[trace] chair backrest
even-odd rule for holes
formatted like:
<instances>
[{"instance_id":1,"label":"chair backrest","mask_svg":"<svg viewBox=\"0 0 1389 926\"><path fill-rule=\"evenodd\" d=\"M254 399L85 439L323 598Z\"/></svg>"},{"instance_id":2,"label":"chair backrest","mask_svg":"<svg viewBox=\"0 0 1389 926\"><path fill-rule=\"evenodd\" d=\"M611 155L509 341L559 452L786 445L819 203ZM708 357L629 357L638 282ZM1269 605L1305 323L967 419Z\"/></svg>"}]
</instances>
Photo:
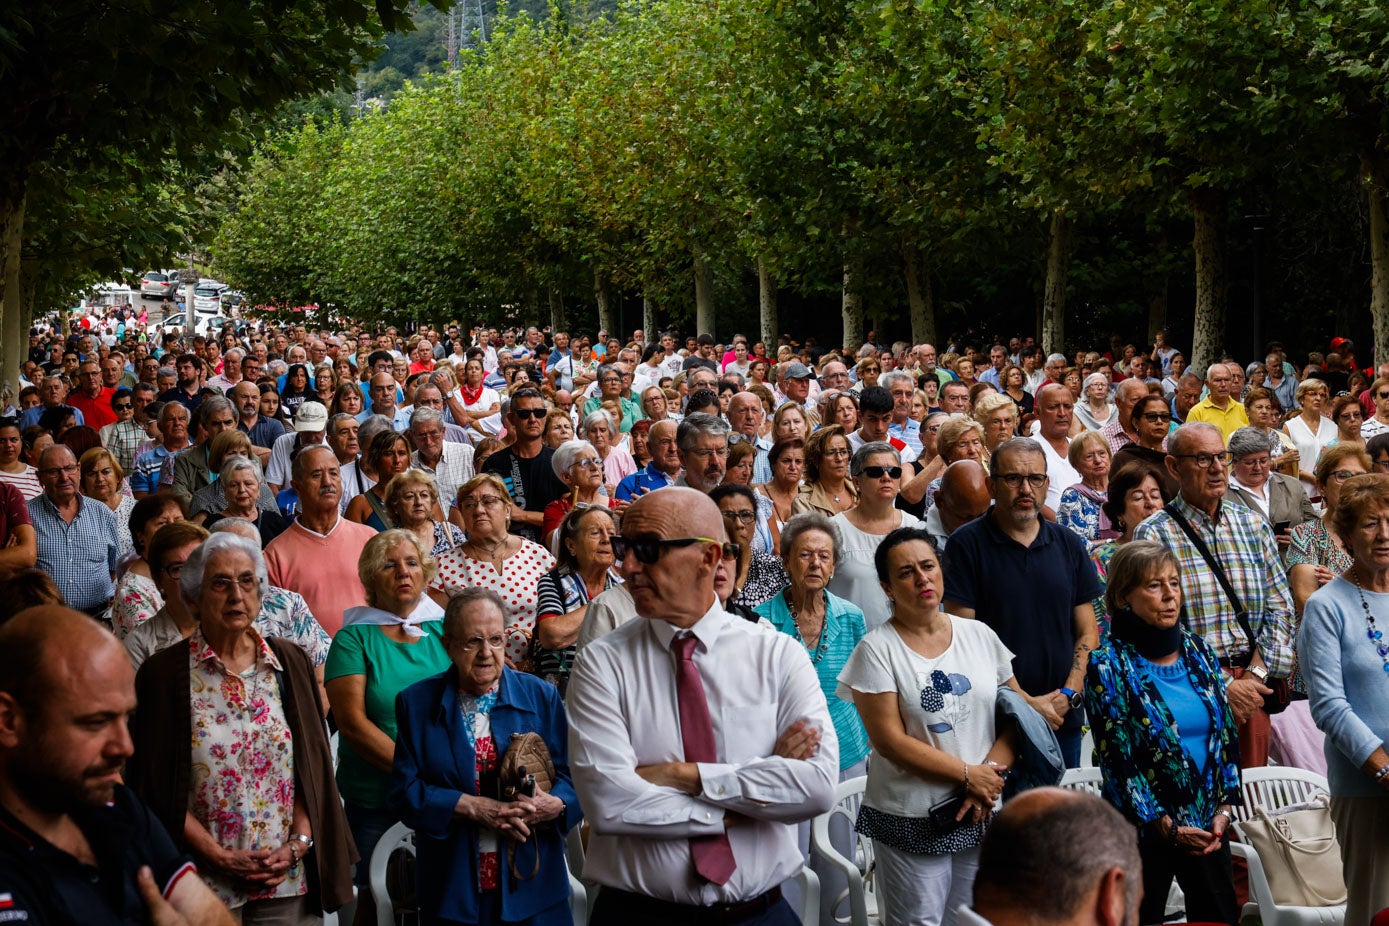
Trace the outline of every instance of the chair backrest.
<instances>
[{"instance_id":1,"label":"chair backrest","mask_svg":"<svg viewBox=\"0 0 1389 926\"><path fill-rule=\"evenodd\" d=\"M812 844L814 851L831 860L832 864L841 860L846 875L850 866L857 872L857 877L850 875L849 889L831 902L834 918L837 923L867 923L871 914L876 914L878 908L873 871L875 853L872 839L857 832L854 827L866 787L866 777L861 776L839 783L836 787L834 805L829 811L812 820ZM831 823L841 816L844 827L852 836L851 857L845 858L832 844L830 836ZM843 912L847 901L848 915Z\"/></svg>"},{"instance_id":2,"label":"chair backrest","mask_svg":"<svg viewBox=\"0 0 1389 926\"><path fill-rule=\"evenodd\" d=\"M1271 811L1290 805L1307 802L1317 795L1329 793L1327 778L1313 772L1297 768L1280 766L1248 768L1241 772L1241 788L1244 799L1244 806L1234 808L1236 819L1240 821L1252 818L1258 806Z\"/></svg>"},{"instance_id":3,"label":"chair backrest","mask_svg":"<svg viewBox=\"0 0 1389 926\"><path fill-rule=\"evenodd\" d=\"M403 823L397 823L387 830L375 847L369 863L369 881L376 910L376 921L379 926L394 926L395 922L393 902L387 888L387 870L391 854L397 849L403 848L413 856L415 851L414 831Z\"/></svg>"},{"instance_id":4,"label":"chair backrest","mask_svg":"<svg viewBox=\"0 0 1389 926\"><path fill-rule=\"evenodd\" d=\"M1064 788L1091 793L1097 796L1101 796L1102 773L1099 768L1081 768L1067 769L1064 774L1059 786Z\"/></svg>"}]
</instances>

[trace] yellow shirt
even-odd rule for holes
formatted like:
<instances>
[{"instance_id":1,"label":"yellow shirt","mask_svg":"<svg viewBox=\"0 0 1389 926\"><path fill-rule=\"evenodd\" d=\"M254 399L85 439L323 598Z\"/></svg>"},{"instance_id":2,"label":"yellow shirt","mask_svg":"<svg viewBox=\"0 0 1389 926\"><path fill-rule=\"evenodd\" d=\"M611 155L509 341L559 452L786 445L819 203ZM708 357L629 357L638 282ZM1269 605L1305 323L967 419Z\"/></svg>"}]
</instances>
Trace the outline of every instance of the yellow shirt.
<instances>
[{"instance_id":1,"label":"yellow shirt","mask_svg":"<svg viewBox=\"0 0 1389 926\"><path fill-rule=\"evenodd\" d=\"M1228 405L1223 411L1213 403L1208 395L1194 406L1187 415L1187 423L1196 422L1206 422L1214 425L1220 429L1226 444L1234 430L1250 425L1244 406L1232 398L1228 400Z\"/></svg>"}]
</instances>

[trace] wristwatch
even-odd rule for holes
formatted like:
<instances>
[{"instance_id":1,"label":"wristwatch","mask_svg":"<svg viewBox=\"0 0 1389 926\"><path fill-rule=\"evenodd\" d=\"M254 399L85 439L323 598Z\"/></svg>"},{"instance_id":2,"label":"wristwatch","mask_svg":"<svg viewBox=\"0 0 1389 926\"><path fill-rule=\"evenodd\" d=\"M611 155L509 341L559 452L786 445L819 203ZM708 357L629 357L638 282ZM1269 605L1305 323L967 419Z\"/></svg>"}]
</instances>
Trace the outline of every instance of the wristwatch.
<instances>
[{"instance_id":1,"label":"wristwatch","mask_svg":"<svg viewBox=\"0 0 1389 926\"><path fill-rule=\"evenodd\" d=\"M302 834L292 834L287 843L299 843L302 847L302 851L297 854L296 861L303 858L315 845L314 840L309 836Z\"/></svg>"},{"instance_id":2,"label":"wristwatch","mask_svg":"<svg viewBox=\"0 0 1389 926\"><path fill-rule=\"evenodd\" d=\"M1254 677L1261 685L1267 685L1268 673L1267 669L1261 666L1251 666L1248 670L1248 674Z\"/></svg>"},{"instance_id":3,"label":"wristwatch","mask_svg":"<svg viewBox=\"0 0 1389 926\"><path fill-rule=\"evenodd\" d=\"M1063 687L1058 690L1068 699L1070 709L1080 709L1083 705L1083 694L1067 687Z\"/></svg>"}]
</instances>

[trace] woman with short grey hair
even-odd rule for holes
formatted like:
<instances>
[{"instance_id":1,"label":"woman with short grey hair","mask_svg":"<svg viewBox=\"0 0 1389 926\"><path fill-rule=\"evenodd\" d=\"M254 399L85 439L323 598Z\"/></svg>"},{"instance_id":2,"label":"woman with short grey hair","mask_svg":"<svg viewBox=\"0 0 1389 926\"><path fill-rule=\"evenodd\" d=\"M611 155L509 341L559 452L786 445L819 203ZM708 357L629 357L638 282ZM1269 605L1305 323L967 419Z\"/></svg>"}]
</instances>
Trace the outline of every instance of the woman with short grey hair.
<instances>
[{"instance_id":1,"label":"woman with short grey hair","mask_svg":"<svg viewBox=\"0 0 1389 926\"><path fill-rule=\"evenodd\" d=\"M351 868L352 844L334 776L319 690L309 658L293 641L261 637L254 626L269 586L265 562L255 542L221 532L210 537L183 563L178 586L198 622L190 637L145 659L136 679L141 708L132 724L131 738L138 751L126 767L127 782L195 858L202 876L241 922L313 923L325 909L337 909L352 898Z\"/></svg>"},{"instance_id":2,"label":"woman with short grey hair","mask_svg":"<svg viewBox=\"0 0 1389 926\"><path fill-rule=\"evenodd\" d=\"M890 604L877 577L874 555L883 538L900 527L920 527L924 522L894 506L901 484L903 470L899 453L887 442L867 442L855 452L850 463L850 473L857 487L858 503L854 508L838 513L831 519L841 533L841 562L829 586L831 592L861 608L868 631L874 629L891 617Z\"/></svg>"},{"instance_id":3,"label":"woman with short grey hair","mask_svg":"<svg viewBox=\"0 0 1389 926\"><path fill-rule=\"evenodd\" d=\"M203 521L203 526L209 529L220 520L231 517L240 518L254 524L260 535L262 549L283 532L288 527L278 512L267 511L260 507L258 502L264 486L263 472L258 459L239 456L227 456L221 467L218 483L221 487L225 501L221 510L207 514Z\"/></svg>"},{"instance_id":4,"label":"woman with short grey hair","mask_svg":"<svg viewBox=\"0 0 1389 926\"><path fill-rule=\"evenodd\" d=\"M1280 553L1286 553L1290 542L1292 528L1315 518L1316 514L1306 493L1299 481L1291 476L1273 472L1274 439L1258 427L1246 426L1238 429L1230 435L1227 446L1230 455L1228 500L1252 509L1272 525Z\"/></svg>"},{"instance_id":5,"label":"woman with short grey hair","mask_svg":"<svg viewBox=\"0 0 1389 926\"><path fill-rule=\"evenodd\" d=\"M600 407L586 415L581 422L580 436L591 444L603 462L604 482L609 496L615 495L617 483L637 471L637 464L629 451L621 444L627 439L619 432L617 419L606 409Z\"/></svg>"},{"instance_id":6,"label":"woman with short grey hair","mask_svg":"<svg viewBox=\"0 0 1389 926\"><path fill-rule=\"evenodd\" d=\"M1118 415L1118 409L1110 399L1110 381L1104 373L1095 372L1086 377L1083 383L1081 399L1075 406L1074 413L1086 429L1098 431L1116 419Z\"/></svg>"}]
</instances>

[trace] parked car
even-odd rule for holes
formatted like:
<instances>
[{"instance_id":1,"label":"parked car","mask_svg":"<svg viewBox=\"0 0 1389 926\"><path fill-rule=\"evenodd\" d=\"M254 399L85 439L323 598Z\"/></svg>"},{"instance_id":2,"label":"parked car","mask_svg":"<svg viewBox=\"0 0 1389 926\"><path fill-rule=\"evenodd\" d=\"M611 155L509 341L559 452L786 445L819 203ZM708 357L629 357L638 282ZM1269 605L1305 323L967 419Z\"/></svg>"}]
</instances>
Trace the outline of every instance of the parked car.
<instances>
[{"instance_id":1,"label":"parked car","mask_svg":"<svg viewBox=\"0 0 1389 926\"><path fill-rule=\"evenodd\" d=\"M196 311L203 312L215 312L220 313L222 309L222 292L226 288L224 284L210 283L204 282L197 285L194 290L193 306Z\"/></svg>"},{"instance_id":2,"label":"parked car","mask_svg":"<svg viewBox=\"0 0 1389 926\"><path fill-rule=\"evenodd\" d=\"M194 314L192 326L192 334L205 336L210 332L217 332L229 319L217 312L203 312L199 311ZM181 333L188 333L189 328L188 315L184 312L179 312L167 316L160 325L164 334L173 333L176 329Z\"/></svg>"},{"instance_id":3,"label":"parked car","mask_svg":"<svg viewBox=\"0 0 1389 926\"><path fill-rule=\"evenodd\" d=\"M177 277L158 271L148 271L143 275L140 285L140 292L141 298L152 298L161 299L165 297L173 297L177 292L179 285Z\"/></svg>"}]
</instances>

